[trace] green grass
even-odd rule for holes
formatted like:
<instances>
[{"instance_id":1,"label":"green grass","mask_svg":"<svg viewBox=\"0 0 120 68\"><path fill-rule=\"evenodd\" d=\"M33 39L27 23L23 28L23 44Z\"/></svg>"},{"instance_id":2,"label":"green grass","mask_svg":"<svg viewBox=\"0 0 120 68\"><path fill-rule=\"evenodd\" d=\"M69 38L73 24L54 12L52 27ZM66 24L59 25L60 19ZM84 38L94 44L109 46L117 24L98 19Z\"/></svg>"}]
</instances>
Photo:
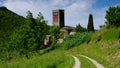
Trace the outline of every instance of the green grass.
<instances>
[{"instance_id":1,"label":"green grass","mask_svg":"<svg viewBox=\"0 0 120 68\"><path fill-rule=\"evenodd\" d=\"M81 63L81 68L96 68L96 67L92 62L85 58L81 56L77 56L79 59Z\"/></svg>"},{"instance_id":2,"label":"green grass","mask_svg":"<svg viewBox=\"0 0 120 68\"><path fill-rule=\"evenodd\" d=\"M97 43L97 44L90 42L90 44L87 44L85 43L80 46L77 46L69 50L70 53L74 55L79 55L80 54L85 55L94 59L100 63L107 68L112 68L116 66L114 65L118 66L115 68L119 68L120 66L119 64L120 60L119 55L120 57L119 50L120 52L119 48L119 44L110 45L110 47L107 46L108 42L104 42L104 44L105 44L103 48L101 45L103 42Z\"/></svg>"},{"instance_id":3,"label":"green grass","mask_svg":"<svg viewBox=\"0 0 120 68\"><path fill-rule=\"evenodd\" d=\"M81 34L76 34L67 38L62 44L58 45L56 49L52 51L48 51L51 49L47 48L49 49L42 50L40 51L42 55L38 55L34 56L29 59L21 58L15 58L8 62L0 62L0 68L72 68L74 64L74 59L70 56L73 55L85 55L94 59L101 64L107 68L120 68L120 50L120 37L119 39L120 33L120 28L116 28L106 29L105 28L96 32L90 37L88 37L92 34L87 33L89 34L85 33L80 35ZM80 59L82 67L83 68L95 68L95 66L90 61L83 57L79 56L76 56ZM86 37L89 38L87 41L86 39ZM88 41L89 40L89 43Z\"/></svg>"},{"instance_id":4,"label":"green grass","mask_svg":"<svg viewBox=\"0 0 120 68\"><path fill-rule=\"evenodd\" d=\"M94 59L100 63L104 66L106 67L104 68L120 68L119 61L120 63L120 52L119 54L120 50L120 44L119 39L120 41L119 34L120 36L119 31L120 31L119 28L112 28L110 29L103 29L99 31L92 35L91 39L89 43L86 42L82 44L79 46L77 46L69 50L70 53L74 55L78 55L81 54L85 55ZM99 36L101 36L101 40L98 41Z\"/></svg>"},{"instance_id":5,"label":"green grass","mask_svg":"<svg viewBox=\"0 0 120 68\"><path fill-rule=\"evenodd\" d=\"M101 42L101 40L104 41L112 41L116 40L120 38L120 28L119 28L114 27L109 29L103 28L95 33L91 38L92 42L93 40L96 41L97 41L99 38Z\"/></svg>"},{"instance_id":6,"label":"green grass","mask_svg":"<svg viewBox=\"0 0 120 68\"><path fill-rule=\"evenodd\" d=\"M72 67L74 63L74 61L72 57L64 54L64 51L59 50L55 50L55 51L50 52L40 56L35 56L29 59L22 58L18 58L8 62L0 63L0 68L72 68Z\"/></svg>"}]
</instances>

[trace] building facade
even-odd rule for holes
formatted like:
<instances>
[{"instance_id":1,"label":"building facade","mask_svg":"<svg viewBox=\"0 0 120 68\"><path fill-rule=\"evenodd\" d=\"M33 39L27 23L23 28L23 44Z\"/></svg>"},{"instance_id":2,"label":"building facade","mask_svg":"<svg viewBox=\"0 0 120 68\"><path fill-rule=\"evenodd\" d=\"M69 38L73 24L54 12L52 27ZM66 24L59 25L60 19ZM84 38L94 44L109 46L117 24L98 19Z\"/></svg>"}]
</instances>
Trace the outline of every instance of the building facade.
<instances>
[{"instance_id":1,"label":"building facade","mask_svg":"<svg viewBox=\"0 0 120 68\"><path fill-rule=\"evenodd\" d=\"M64 10L60 9L56 10L53 10L52 14L53 18L52 17L53 21L53 25L56 25L61 27L61 28L65 26L64 19L65 21L64 17L65 19L64 14Z\"/></svg>"}]
</instances>

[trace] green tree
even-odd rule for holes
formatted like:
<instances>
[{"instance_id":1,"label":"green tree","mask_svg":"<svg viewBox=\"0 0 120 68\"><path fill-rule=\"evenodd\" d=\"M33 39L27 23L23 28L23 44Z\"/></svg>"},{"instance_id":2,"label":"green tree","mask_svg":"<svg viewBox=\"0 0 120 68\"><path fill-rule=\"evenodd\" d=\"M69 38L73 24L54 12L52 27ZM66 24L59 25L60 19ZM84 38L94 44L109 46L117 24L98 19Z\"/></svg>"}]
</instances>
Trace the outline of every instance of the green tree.
<instances>
[{"instance_id":1,"label":"green tree","mask_svg":"<svg viewBox=\"0 0 120 68\"><path fill-rule=\"evenodd\" d=\"M94 29L93 18L92 14L89 14L89 16L87 28L88 31L94 31Z\"/></svg>"},{"instance_id":2,"label":"green tree","mask_svg":"<svg viewBox=\"0 0 120 68\"><path fill-rule=\"evenodd\" d=\"M34 19L31 12L29 11L27 12L27 16L25 22L25 23L20 29L20 30L15 33L12 38L15 43L16 46L17 44L17 48L20 48L18 49L20 52L20 54L25 54L28 59L28 54L29 52L33 52L36 51L36 52L44 47L44 39L46 35L48 32L48 30L46 22L44 19L44 18L41 13L39 13L37 19Z\"/></svg>"},{"instance_id":3,"label":"green tree","mask_svg":"<svg viewBox=\"0 0 120 68\"><path fill-rule=\"evenodd\" d=\"M116 27L120 26L120 6L115 6L117 7L110 7L106 12L106 16L105 17L107 20L106 24L111 25L118 26Z\"/></svg>"},{"instance_id":4,"label":"green tree","mask_svg":"<svg viewBox=\"0 0 120 68\"><path fill-rule=\"evenodd\" d=\"M39 43L39 45L37 46L37 50L40 50L38 48L40 48L40 49L44 47L44 40L49 31L48 28L50 27L47 25L47 21L45 21L43 15L40 13L39 13L37 18L36 21L37 26L36 24L35 28L37 39L37 43Z\"/></svg>"},{"instance_id":5,"label":"green tree","mask_svg":"<svg viewBox=\"0 0 120 68\"><path fill-rule=\"evenodd\" d=\"M78 24L75 29L76 32L85 32L87 30L79 24Z\"/></svg>"},{"instance_id":6,"label":"green tree","mask_svg":"<svg viewBox=\"0 0 120 68\"><path fill-rule=\"evenodd\" d=\"M55 44L56 43L58 38L59 38L60 32L60 27L58 26L51 26L49 31L51 36L52 36L52 44Z\"/></svg>"}]
</instances>

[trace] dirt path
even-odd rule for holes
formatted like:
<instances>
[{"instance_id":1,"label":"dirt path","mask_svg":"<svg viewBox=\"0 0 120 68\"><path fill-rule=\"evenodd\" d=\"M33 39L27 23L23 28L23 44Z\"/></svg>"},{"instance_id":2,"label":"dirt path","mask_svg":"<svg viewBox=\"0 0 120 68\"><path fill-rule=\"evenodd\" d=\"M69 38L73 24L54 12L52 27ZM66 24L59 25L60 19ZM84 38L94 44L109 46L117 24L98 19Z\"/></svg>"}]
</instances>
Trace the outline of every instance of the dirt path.
<instances>
[{"instance_id":1,"label":"dirt path","mask_svg":"<svg viewBox=\"0 0 120 68\"><path fill-rule=\"evenodd\" d=\"M104 66L103 66L96 61L95 60L83 55L79 55L81 56L88 59L89 60L98 68L104 68Z\"/></svg>"},{"instance_id":2,"label":"dirt path","mask_svg":"<svg viewBox=\"0 0 120 68\"><path fill-rule=\"evenodd\" d=\"M72 55L73 59L74 57L75 63L73 67L74 68L80 68L81 64L81 63L77 57L73 56Z\"/></svg>"}]
</instances>

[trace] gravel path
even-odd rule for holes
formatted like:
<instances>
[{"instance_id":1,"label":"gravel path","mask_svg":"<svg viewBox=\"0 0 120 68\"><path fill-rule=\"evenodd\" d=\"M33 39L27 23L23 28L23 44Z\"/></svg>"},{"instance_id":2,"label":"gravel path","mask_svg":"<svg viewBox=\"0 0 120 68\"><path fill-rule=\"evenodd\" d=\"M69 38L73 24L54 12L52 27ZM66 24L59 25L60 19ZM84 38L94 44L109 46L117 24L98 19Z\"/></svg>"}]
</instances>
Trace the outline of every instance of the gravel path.
<instances>
[{"instance_id":1,"label":"gravel path","mask_svg":"<svg viewBox=\"0 0 120 68\"><path fill-rule=\"evenodd\" d=\"M81 56L88 59L89 60L98 68L104 68L104 66L103 66L96 61L95 60L83 55L79 55Z\"/></svg>"},{"instance_id":2,"label":"gravel path","mask_svg":"<svg viewBox=\"0 0 120 68\"><path fill-rule=\"evenodd\" d=\"M80 68L81 64L81 63L77 57L73 56L72 55L73 59L74 57L75 63L73 67L74 68Z\"/></svg>"}]
</instances>

